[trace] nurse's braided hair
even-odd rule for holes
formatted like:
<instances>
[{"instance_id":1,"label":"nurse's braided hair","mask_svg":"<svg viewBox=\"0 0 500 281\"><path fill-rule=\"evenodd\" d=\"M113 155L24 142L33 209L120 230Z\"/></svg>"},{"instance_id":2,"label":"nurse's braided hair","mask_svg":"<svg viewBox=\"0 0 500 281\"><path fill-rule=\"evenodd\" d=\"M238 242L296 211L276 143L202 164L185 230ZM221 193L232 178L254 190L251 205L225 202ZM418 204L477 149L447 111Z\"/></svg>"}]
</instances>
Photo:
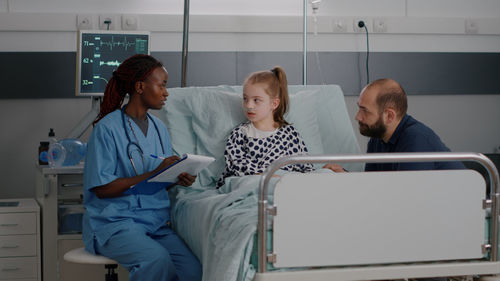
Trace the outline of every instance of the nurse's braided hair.
<instances>
[{"instance_id":1,"label":"nurse's braided hair","mask_svg":"<svg viewBox=\"0 0 500 281\"><path fill-rule=\"evenodd\" d=\"M138 54L131 57L122 62L116 70L114 71L112 76L106 86L103 99L100 106L100 111L93 124L94 125L108 114L121 107L127 93L130 95L135 92L135 86L136 82L144 81L157 67L164 67L162 63L149 55Z\"/></svg>"},{"instance_id":2,"label":"nurse's braided hair","mask_svg":"<svg viewBox=\"0 0 500 281\"><path fill-rule=\"evenodd\" d=\"M275 66L272 70L262 71L255 72L249 75L246 79L244 85L251 84L263 84L265 87L265 92L272 98L278 98L280 102L277 108L274 110L273 115L274 121L278 123L280 127L290 124L285 120L284 115L287 113L289 105L289 100L287 84L287 79L285 71L279 66Z\"/></svg>"}]
</instances>

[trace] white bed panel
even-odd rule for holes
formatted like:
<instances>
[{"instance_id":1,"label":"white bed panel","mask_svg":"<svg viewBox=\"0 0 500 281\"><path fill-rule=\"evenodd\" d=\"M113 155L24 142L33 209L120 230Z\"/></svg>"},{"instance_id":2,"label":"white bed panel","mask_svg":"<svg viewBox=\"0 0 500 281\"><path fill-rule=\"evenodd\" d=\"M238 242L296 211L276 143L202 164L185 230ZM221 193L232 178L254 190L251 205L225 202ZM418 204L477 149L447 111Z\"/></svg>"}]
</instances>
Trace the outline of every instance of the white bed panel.
<instances>
[{"instance_id":1,"label":"white bed panel","mask_svg":"<svg viewBox=\"0 0 500 281\"><path fill-rule=\"evenodd\" d=\"M273 242L273 251L276 255L275 267L350 265L377 264L405 262L447 260L475 259L483 257L482 246L485 236L485 212L481 206L485 195L485 181L477 172L469 170L451 170L449 171L423 171L325 174L287 174L277 183L274 197L277 208L277 214L274 219Z\"/></svg>"}]
</instances>

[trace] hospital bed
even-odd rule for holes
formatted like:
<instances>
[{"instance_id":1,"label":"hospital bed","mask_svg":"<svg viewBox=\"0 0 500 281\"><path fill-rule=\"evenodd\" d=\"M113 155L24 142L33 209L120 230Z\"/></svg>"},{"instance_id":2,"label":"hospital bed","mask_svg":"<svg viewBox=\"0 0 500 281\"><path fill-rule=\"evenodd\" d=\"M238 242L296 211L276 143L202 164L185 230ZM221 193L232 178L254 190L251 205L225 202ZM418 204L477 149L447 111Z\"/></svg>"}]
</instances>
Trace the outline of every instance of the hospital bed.
<instances>
[{"instance_id":1,"label":"hospital bed","mask_svg":"<svg viewBox=\"0 0 500 281\"><path fill-rule=\"evenodd\" d=\"M178 187L172 191L172 216L176 230L203 264L203 280L362 280L493 275L500 273L500 264L497 260L498 252L498 215L497 196L498 172L487 158L478 154L439 154L361 155L347 112L341 88L334 85L321 86L290 86L290 111L286 118L301 134L311 156L295 156L282 158L271 165L265 174L226 179L225 185L217 191L214 186L224 167L223 154L226 140L232 128L245 120L241 107L241 87L226 86L170 89L166 107L159 114L169 128L174 152L178 154L191 153L213 156L217 160L201 173L191 188ZM420 171L363 173L363 162L430 161L468 160L480 162L488 169L494 187L491 196L487 200L484 178L472 170L446 171ZM287 173L278 168L286 164L313 162L318 169L325 163L341 163L350 173L337 174L321 169L309 174Z\"/></svg>"}]
</instances>

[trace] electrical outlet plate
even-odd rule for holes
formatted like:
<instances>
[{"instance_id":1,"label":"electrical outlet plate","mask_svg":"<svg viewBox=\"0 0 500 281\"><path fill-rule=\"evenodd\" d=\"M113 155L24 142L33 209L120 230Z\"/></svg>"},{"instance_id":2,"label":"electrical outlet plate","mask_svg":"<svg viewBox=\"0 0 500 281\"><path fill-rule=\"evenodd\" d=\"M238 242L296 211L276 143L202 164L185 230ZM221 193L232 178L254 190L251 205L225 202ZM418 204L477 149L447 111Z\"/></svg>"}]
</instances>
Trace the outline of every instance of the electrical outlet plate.
<instances>
[{"instance_id":1,"label":"electrical outlet plate","mask_svg":"<svg viewBox=\"0 0 500 281\"><path fill-rule=\"evenodd\" d=\"M115 15L107 14L103 14L99 15L99 29L104 30L112 30L116 29L117 20L116 19ZM109 24L109 28L108 29L108 24L104 23L109 20L110 21L112 22Z\"/></svg>"},{"instance_id":2,"label":"electrical outlet plate","mask_svg":"<svg viewBox=\"0 0 500 281\"><path fill-rule=\"evenodd\" d=\"M333 27L332 29L334 33L343 33L347 32L347 21L344 19L333 19Z\"/></svg>"},{"instance_id":3,"label":"electrical outlet plate","mask_svg":"<svg viewBox=\"0 0 500 281\"><path fill-rule=\"evenodd\" d=\"M465 22L465 33L468 34L477 34L478 32L478 26L476 21L472 19L466 19Z\"/></svg>"},{"instance_id":4,"label":"electrical outlet plate","mask_svg":"<svg viewBox=\"0 0 500 281\"><path fill-rule=\"evenodd\" d=\"M122 30L137 30L138 28L138 19L137 15L122 15L121 20L121 24Z\"/></svg>"},{"instance_id":5,"label":"electrical outlet plate","mask_svg":"<svg viewBox=\"0 0 500 281\"><path fill-rule=\"evenodd\" d=\"M77 29L82 30L90 30L94 28L93 25L93 20L92 15L86 14L78 14L77 17Z\"/></svg>"},{"instance_id":6,"label":"electrical outlet plate","mask_svg":"<svg viewBox=\"0 0 500 281\"><path fill-rule=\"evenodd\" d=\"M369 32L371 32L371 22L369 19L365 18L355 18L353 22L353 31L356 33L363 33L365 32L365 28L364 27L360 28L358 25L359 21L363 21L365 24L365 25Z\"/></svg>"},{"instance_id":7,"label":"electrical outlet plate","mask_svg":"<svg viewBox=\"0 0 500 281\"><path fill-rule=\"evenodd\" d=\"M378 33L383 33L387 32L387 23L385 19L379 18L373 20L373 32Z\"/></svg>"}]
</instances>

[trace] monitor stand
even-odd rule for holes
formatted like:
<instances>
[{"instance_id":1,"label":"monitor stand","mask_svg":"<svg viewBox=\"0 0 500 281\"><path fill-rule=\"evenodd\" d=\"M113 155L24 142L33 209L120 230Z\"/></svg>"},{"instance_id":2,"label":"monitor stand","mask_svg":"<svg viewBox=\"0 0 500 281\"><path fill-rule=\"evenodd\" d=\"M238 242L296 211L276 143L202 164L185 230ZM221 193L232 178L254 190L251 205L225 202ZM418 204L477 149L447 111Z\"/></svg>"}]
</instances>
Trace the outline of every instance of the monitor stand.
<instances>
[{"instance_id":1,"label":"monitor stand","mask_svg":"<svg viewBox=\"0 0 500 281\"><path fill-rule=\"evenodd\" d=\"M96 118L99 113L100 109L101 97L92 97L92 102L91 109L79 122L72 130L67 136L67 138L73 138L77 139L81 137L85 131L89 128L92 123Z\"/></svg>"}]
</instances>

